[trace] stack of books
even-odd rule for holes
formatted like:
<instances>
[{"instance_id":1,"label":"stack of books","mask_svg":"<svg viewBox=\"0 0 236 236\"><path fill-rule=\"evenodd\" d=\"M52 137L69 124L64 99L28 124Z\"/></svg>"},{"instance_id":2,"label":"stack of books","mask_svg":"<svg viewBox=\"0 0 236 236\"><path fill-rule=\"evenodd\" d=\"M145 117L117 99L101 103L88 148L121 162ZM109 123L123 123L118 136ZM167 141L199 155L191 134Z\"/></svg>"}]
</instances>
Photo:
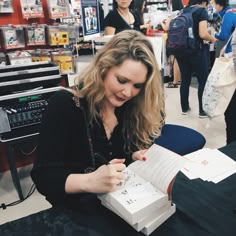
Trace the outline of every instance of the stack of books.
<instances>
[{"instance_id":1,"label":"stack of books","mask_svg":"<svg viewBox=\"0 0 236 236\"><path fill-rule=\"evenodd\" d=\"M112 211L123 219L135 229L142 232L146 235L150 234L159 226L172 215L173 215L176 209L175 205L171 201L170 197L174 178L180 169L182 169L185 163L185 159L178 155L158 145L154 144L148 150L145 154L147 161L136 161L127 167L124 171L126 177L117 190L113 192L97 195L103 205Z\"/></svg>"}]
</instances>

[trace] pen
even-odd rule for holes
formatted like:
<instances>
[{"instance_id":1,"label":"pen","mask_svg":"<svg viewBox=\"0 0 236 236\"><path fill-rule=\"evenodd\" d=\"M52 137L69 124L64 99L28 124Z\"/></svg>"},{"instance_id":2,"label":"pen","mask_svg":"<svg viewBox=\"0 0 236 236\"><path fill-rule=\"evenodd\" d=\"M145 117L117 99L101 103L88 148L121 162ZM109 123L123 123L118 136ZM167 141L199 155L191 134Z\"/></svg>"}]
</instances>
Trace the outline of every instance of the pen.
<instances>
[{"instance_id":1,"label":"pen","mask_svg":"<svg viewBox=\"0 0 236 236\"><path fill-rule=\"evenodd\" d=\"M109 165L110 163L104 156L99 153L94 153L95 161L97 167L101 165Z\"/></svg>"}]
</instances>

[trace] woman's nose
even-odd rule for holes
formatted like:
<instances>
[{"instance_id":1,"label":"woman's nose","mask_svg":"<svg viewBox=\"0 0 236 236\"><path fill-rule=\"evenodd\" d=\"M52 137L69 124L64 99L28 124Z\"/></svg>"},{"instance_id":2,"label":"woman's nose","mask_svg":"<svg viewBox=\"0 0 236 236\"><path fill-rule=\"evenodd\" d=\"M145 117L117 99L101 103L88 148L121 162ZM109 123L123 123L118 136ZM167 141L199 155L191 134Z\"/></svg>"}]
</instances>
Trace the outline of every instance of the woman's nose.
<instances>
[{"instance_id":1,"label":"woman's nose","mask_svg":"<svg viewBox=\"0 0 236 236\"><path fill-rule=\"evenodd\" d=\"M128 98L132 96L132 90L131 86L127 86L122 90L122 94L126 97Z\"/></svg>"}]
</instances>

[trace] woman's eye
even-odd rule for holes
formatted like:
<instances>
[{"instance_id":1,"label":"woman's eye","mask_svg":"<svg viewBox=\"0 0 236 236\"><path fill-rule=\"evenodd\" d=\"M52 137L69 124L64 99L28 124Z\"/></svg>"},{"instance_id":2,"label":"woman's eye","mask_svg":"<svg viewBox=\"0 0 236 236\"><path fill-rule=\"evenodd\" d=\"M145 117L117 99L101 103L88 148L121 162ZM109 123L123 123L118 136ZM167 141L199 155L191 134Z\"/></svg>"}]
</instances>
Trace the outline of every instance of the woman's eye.
<instances>
[{"instance_id":1,"label":"woman's eye","mask_svg":"<svg viewBox=\"0 0 236 236\"><path fill-rule=\"evenodd\" d=\"M134 84L134 87L137 89L142 89L144 86L144 84Z\"/></svg>"},{"instance_id":2,"label":"woman's eye","mask_svg":"<svg viewBox=\"0 0 236 236\"><path fill-rule=\"evenodd\" d=\"M121 84L125 84L127 81L123 79L117 78L118 82Z\"/></svg>"}]
</instances>

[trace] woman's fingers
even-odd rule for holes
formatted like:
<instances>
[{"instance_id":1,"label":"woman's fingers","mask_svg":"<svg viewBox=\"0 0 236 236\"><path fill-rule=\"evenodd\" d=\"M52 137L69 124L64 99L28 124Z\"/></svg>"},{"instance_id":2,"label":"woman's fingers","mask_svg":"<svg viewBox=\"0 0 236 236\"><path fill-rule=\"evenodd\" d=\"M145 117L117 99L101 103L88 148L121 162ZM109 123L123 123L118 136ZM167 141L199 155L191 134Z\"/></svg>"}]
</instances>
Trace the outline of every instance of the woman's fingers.
<instances>
[{"instance_id":1,"label":"woman's fingers","mask_svg":"<svg viewBox=\"0 0 236 236\"><path fill-rule=\"evenodd\" d=\"M134 152L132 156L133 160L140 160L144 161L148 158L145 157L145 153L147 150L148 149L144 149L139 151Z\"/></svg>"},{"instance_id":2,"label":"woman's fingers","mask_svg":"<svg viewBox=\"0 0 236 236\"><path fill-rule=\"evenodd\" d=\"M112 159L109 163L109 164L113 164L124 163L125 162L125 158L121 159Z\"/></svg>"}]
</instances>

